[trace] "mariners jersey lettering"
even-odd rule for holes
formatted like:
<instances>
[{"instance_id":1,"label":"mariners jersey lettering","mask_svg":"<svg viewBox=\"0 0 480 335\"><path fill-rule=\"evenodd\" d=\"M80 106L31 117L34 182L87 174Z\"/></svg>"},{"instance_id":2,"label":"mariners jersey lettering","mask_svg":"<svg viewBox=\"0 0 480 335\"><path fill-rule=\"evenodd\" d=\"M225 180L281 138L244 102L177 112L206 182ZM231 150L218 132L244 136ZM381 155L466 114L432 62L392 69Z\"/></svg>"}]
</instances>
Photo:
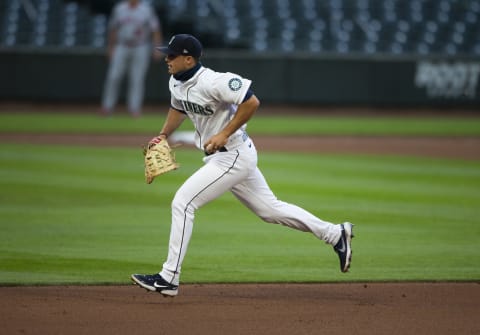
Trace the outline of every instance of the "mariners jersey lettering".
<instances>
[{"instance_id":1,"label":"mariners jersey lettering","mask_svg":"<svg viewBox=\"0 0 480 335\"><path fill-rule=\"evenodd\" d=\"M183 109L185 111L187 111L195 114L206 115L212 115L214 112L211 108L210 106L203 106L190 102L186 101L182 101Z\"/></svg>"},{"instance_id":2,"label":"mariners jersey lettering","mask_svg":"<svg viewBox=\"0 0 480 335\"><path fill-rule=\"evenodd\" d=\"M197 147L203 150L203 145L209 138L218 133L228 124L235 114L238 105L242 103L248 90L251 85L251 80L243 78L236 74L228 72L229 73L216 72L208 68L201 67L193 77L184 82L178 81L172 76L169 83L171 95L171 106L176 109L185 112L195 125L197 130L196 135L196 143ZM246 125L244 125L234 134L229 138L226 147L230 149L243 142Z\"/></svg>"}]
</instances>

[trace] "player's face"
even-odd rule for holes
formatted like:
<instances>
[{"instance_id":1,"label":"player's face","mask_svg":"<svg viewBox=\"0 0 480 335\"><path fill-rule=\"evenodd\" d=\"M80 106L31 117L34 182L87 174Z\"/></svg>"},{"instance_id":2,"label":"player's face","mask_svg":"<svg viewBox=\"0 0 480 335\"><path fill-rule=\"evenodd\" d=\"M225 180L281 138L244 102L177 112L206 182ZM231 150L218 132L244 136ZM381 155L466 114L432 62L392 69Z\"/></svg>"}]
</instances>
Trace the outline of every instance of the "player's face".
<instances>
[{"instance_id":1,"label":"player's face","mask_svg":"<svg viewBox=\"0 0 480 335\"><path fill-rule=\"evenodd\" d=\"M179 72L185 71L193 67L195 64L193 57L189 56L177 55L179 56L173 55L168 55L165 57L165 61L168 67L168 72L173 75Z\"/></svg>"}]
</instances>

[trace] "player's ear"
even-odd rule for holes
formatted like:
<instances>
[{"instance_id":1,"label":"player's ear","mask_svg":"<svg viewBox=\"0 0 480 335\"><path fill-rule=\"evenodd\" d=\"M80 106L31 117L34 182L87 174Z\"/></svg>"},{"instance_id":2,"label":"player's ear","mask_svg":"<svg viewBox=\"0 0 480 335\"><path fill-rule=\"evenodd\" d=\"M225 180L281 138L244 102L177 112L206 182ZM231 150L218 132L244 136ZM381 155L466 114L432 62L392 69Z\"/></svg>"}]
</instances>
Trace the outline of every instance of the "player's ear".
<instances>
[{"instance_id":1,"label":"player's ear","mask_svg":"<svg viewBox=\"0 0 480 335\"><path fill-rule=\"evenodd\" d=\"M186 59L189 65L190 64L195 65L197 63L196 59L192 56L186 56Z\"/></svg>"}]
</instances>

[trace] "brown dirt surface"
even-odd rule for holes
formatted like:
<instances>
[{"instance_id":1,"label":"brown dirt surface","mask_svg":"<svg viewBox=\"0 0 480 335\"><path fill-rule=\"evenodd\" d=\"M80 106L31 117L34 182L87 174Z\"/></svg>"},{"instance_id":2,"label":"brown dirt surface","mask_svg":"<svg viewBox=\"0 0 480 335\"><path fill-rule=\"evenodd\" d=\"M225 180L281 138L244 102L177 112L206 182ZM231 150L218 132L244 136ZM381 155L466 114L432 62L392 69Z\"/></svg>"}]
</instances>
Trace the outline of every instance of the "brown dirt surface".
<instances>
[{"instance_id":1,"label":"brown dirt surface","mask_svg":"<svg viewBox=\"0 0 480 335\"><path fill-rule=\"evenodd\" d=\"M473 136L469 137L455 136L447 137L407 136L269 136L254 135L252 137L259 151L278 151L312 153L338 153L404 155L443 158L451 158L475 160L480 159L480 137ZM353 116L360 117L364 116L395 117L401 116L406 118L419 116L428 117L453 117L476 118L480 117L478 110L468 109L453 110L449 109L433 109L425 108L421 109L389 108L330 107L266 105L261 107L261 113L267 115L286 114L327 116L331 115L345 117ZM139 147L151 138L152 134L137 135L125 134L49 134L0 133L0 142L18 143L63 144L101 146L122 146ZM72 113L96 113L99 109L93 105L51 104L45 103L41 104L9 103L0 103L0 112L11 112L20 113L36 111L40 113L45 112ZM145 107L144 114L153 114L167 110L168 106L163 105ZM119 107L113 117L118 114L127 114L125 107Z\"/></svg>"},{"instance_id":2,"label":"brown dirt surface","mask_svg":"<svg viewBox=\"0 0 480 335\"><path fill-rule=\"evenodd\" d=\"M166 298L133 286L64 286L0 287L0 323L4 334L189 334L243 334L281 335L288 334L393 334L418 334L427 335L456 334L480 334L480 322L478 318L480 307L480 283L404 283L242 284L181 285L177 298ZM254 141L260 150L304 152L409 155L450 158L480 159L480 138L378 137L305 136L293 137L255 136ZM138 146L150 139L149 135L0 134L0 142L70 144L100 146ZM335 111L349 116L351 111ZM471 117L473 113L466 111L466 117ZM367 110L363 114L378 113Z\"/></svg>"},{"instance_id":3,"label":"brown dirt surface","mask_svg":"<svg viewBox=\"0 0 480 335\"><path fill-rule=\"evenodd\" d=\"M2 299L0 309L2 333L7 334L212 334L260 334L264 335L305 334L393 334L418 334L427 335L456 334L479 334L480 283L361 283L339 284L292 284L238 284L182 285L178 296L174 298L164 298L159 294L146 291L136 286L58 286L36 287L0 287Z\"/></svg>"},{"instance_id":4,"label":"brown dirt surface","mask_svg":"<svg viewBox=\"0 0 480 335\"><path fill-rule=\"evenodd\" d=\"M480 160L480 137L415 137L385 136L261 136L251 136L260 151L278 151L312 153L339 153L362 154L403 155L444 158L450 158ZM0 142L49 144L105 146L122 146L139 147L146 142L153 136L147 135L135 135L73 134L0 134Z\"/></svg>"}]
</instances>

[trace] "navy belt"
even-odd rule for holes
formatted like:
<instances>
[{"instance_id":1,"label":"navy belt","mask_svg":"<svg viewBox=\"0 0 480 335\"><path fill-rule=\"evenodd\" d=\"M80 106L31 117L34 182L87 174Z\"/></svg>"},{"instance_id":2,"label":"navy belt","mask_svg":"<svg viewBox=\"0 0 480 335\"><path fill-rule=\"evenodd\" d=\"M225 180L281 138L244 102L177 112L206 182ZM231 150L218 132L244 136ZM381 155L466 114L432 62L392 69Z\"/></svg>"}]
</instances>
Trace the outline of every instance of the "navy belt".
<instances>
[{"instance_id":1,"label":"navy belt","mask_svg":"<svg viewBox=\"0 0 480 335\"><path fill-rule=\"evenodd\" d=\"M205 152L205 155L208 156L215 153L216 152L226 152L228 151L225 146L222 146L222 147L217 150L217 151L210 153Z\"/></svg>"}]
</instances>

